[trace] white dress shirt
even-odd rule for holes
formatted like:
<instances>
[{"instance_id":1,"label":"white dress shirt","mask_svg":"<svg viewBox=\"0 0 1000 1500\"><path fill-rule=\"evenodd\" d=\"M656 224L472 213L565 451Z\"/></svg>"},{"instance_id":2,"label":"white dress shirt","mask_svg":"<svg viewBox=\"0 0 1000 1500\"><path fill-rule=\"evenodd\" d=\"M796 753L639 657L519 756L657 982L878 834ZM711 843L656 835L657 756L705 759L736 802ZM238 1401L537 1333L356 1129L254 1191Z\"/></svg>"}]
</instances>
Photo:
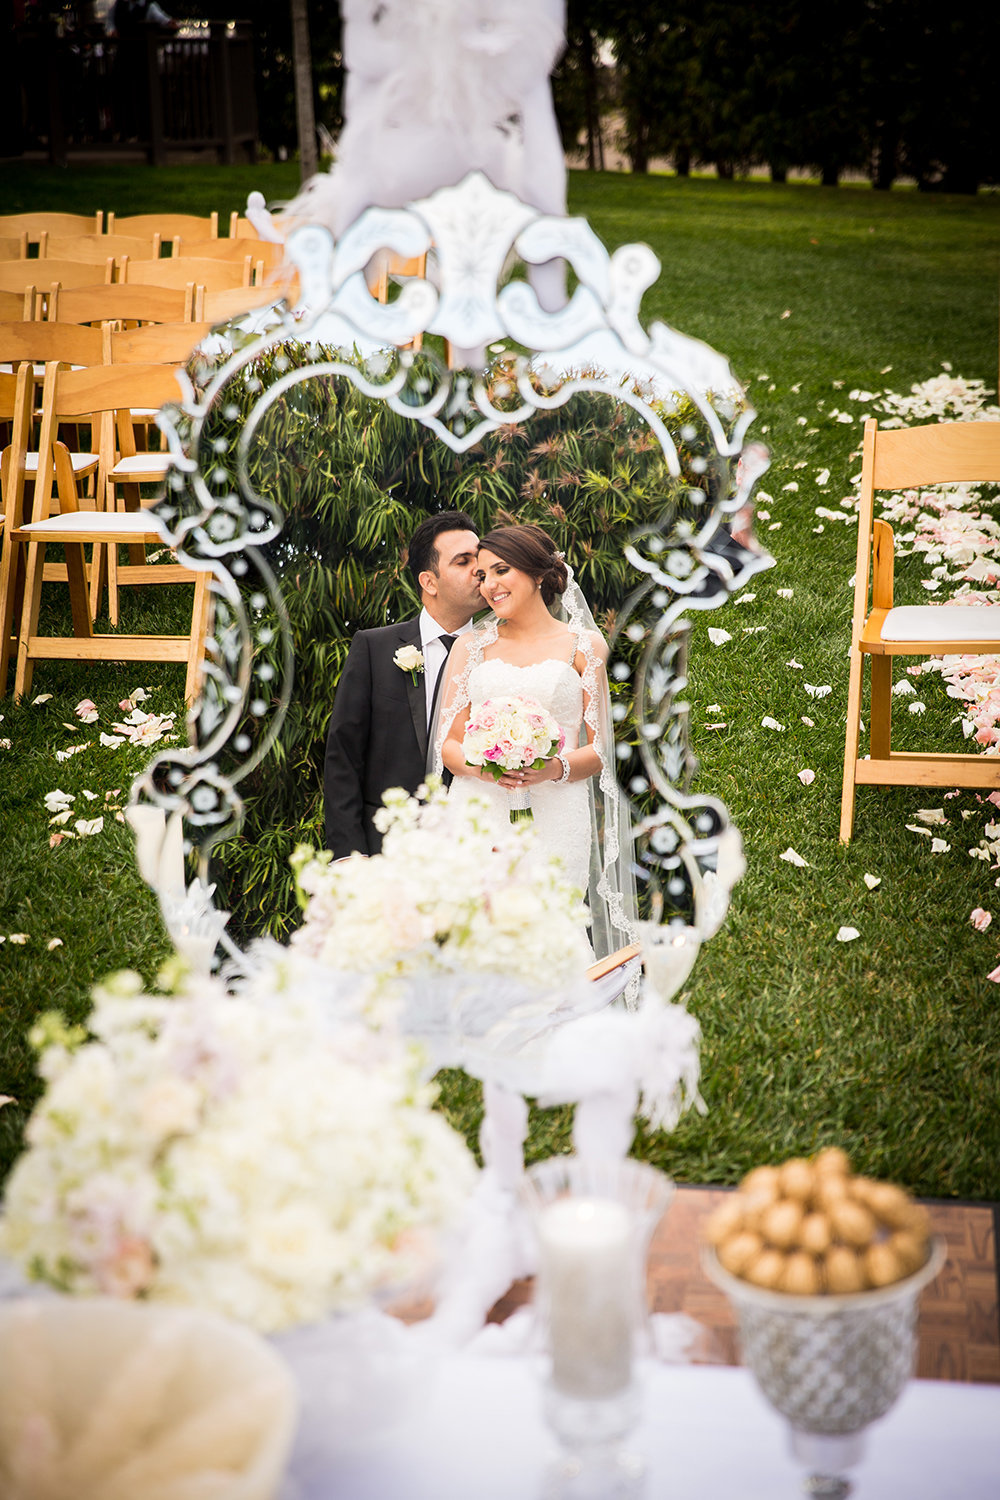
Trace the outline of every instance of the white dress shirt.
<instances>
[{"instance_id":1,"label":"white dress shirt","mask_svg":"<svg viewBox=\"0 0 1000 1500\"><path fill-rule=\"evenodd\" d=\"M472 629L472 619L456 630L448 631L442 626L423 607L419 617L421 651L424 661L425 706L428 731L430 727L431 711L436 683L445 663L448 653L441 640L442 635L460 636Z\"/></svg>"}]
</instances>

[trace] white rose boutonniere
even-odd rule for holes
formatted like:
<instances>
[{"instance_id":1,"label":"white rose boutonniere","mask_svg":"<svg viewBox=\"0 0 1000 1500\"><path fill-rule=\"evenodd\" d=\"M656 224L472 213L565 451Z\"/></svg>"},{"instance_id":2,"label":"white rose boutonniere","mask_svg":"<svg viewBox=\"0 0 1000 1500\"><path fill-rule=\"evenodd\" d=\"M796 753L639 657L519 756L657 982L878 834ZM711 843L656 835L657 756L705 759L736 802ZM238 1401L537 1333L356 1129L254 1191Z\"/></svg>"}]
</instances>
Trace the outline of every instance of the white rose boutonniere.
<instances>
[{"instance_id":1,"label":"white rose boutonniere","mask_svg":"<svg viewBox=\"0 0 1000 1500\"><path fill-rule=\"evenodd\" d=\"M400 670L409 672L413 682L416 686L418 674L424 671L424 658L420 650L415 645L405 645L396 650L392 661Z\"/></svg>"}]
</instances>

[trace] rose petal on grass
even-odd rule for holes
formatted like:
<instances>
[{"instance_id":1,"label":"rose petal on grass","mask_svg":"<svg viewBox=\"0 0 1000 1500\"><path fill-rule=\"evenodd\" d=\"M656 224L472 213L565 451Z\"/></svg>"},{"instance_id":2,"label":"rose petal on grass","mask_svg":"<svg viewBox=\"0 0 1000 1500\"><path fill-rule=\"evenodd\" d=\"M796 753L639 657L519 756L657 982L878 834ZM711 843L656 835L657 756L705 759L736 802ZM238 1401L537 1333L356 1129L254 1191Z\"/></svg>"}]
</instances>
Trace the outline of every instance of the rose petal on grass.
<instances>
[{"instance_id":1,"label":"rose petal on grass","mask_svg":"<svg viewBox=\"0 0 1000 1500\"><path fill-rule=\"evenodd\" d=\"M782 487L783 491L794 493L797 493L799 489L799 484L795 481L790 481Z\"/></svg>"},{"instance_id":2,"label":"rose petal on grass","mask_svg":"<svg viewBox=\"0 0 1000 1500\"><path fill-rule=\"evenodd\" d=\"M940 838L932 838L931 849L931 854L940 854L949 852L951 848L951 844Z\"/></svg>"},{"instance_id":3,"label":"rose petal on grass","mask_svg":"<svg viewBox=\"0 0 1000 1500\"><path fill-rule=\"evenodd\" d=\"M805 716L801 716L801 721L805 726L810 728L815 727L813 722L810 717Z\"/></svg>"},{"instance_id":4,"label":"rose petal on grass","mask_svg":"<svg viewBox=\"0 0 1000 1500\"><path fill-rule=\"evenodd\" d=\"M722 711L721 705L715 703L707 706L706 712L712 714L716 714Z\"/></svg>"},{"instance_id":5,"label":"rose petal on grass","mask_svg":"<svg viewBox=\"0 0 1000 1500\"><path fill-rule=\"evenodd\" d=\"M832 685L813 685L808 683L804 683L805 690L809 696L818 699L822 699L830 695L832 691Z\"/></svg>"},{"instance_id":6,"label":"rose petal on grass","mask_svg":"<svg viewBox=\"0 0 1000 1500\"><path fill-rule=\"evenodd\" d=\"M815 781L815 772L810 769L806 768L797 773L797 777L804 786L809 786Z\"/></svg>"},{"instance_id":7,"label":"rose petal on grass","mask_svg":"<svg viewBox=\"0 0 1000 1500\"><path fill-rule=\"evenodd\" d=\"M67 807L57 813L49 819L49 826L61 826L68 822L73 815L73 809Z\"/></svg>"},{"instance_id":8,"label":"rose petal on grass","mask_svg":"<svg viewBox=\"0 0 1000 1500\"><path fill-rule=\"evenodd\" d=\"M728 727L728 722L713 722L705 725L706 730L713 731L723 730Z\"/></svg>"},{"instance_id":9,"label":"rose petal on grass","mask_svg":"<svg viewBox=\"0 0 1000 1500\"><path fill-rule=\"evenodd\" d=\"M24 946L28 941L28 935L24 933L13 933L8 935L8 941L12 944Z\"/></svg>"},{"instance_id":10,"label":"rose petal on grass","mask_svg":"<svg viewBox=\"0 0 1000 1500\"><path fill-rule=\"evenodd\" d=\"M817 473L815 482L818 486L823 487L829 482L830 476L830 468L824 468Z\"/></svg>"},{"instance_id":11,"label":"rose petal on grass","mask_svg":"<svg viewBox=\"0 0 1000 1500\"><path fill-rule=\"evenodd\" d=\"M778 857L783 861L787 862L798 868L807 868L811 866L790 846Z\"/></svg>"},{"instance_id":12,"label":"rose petal on grass","mask_svg":"<svg viewBox=\"0 0 1000 1500\"><path fill-rule=\"evenodd\" d=\"M804 670L804 664L800 663L796 659L792 658L785 664L790 668L797 670Z\"/></svg>"},{"instance_id":13,"label":"rose petal on grass","mask_svg":"<svg viewBox=\"0 0 1000 1500\"><path fill-rule=\"evenodd\" d=\"M790 318L792 314L790 309L785 309L780 315L780 319L782 320Z\"/></svg>"},{"instance_id":14,"label":"rose petal on grass","mask_svg":"<svg viewBox=\"0 0 1000 1500\"><path fill-rule=\"evenodd\" d=\"M90 820L78 819L74 826L78 834L82 837L95 835L103 831L104 823L103 815L98 817Z\"/></svg>"},{"instance_id":15,"label":"rose petal on grass","mask_svg":"<svg viewBox=\"0 0 1000 1500\"><path fill-rule=\"evenodd\" d=\"M48 951L53 951L59 947L63 946L63 940L57 937L53 937L48 942L46 946Z\"/></svg>"},{"instance_id":16,"label":"rose petal on grass","mask_svg":"<svg viewBox=\"0 0 1000 1500\"><path fill-rule=\"evenodd\" d=\"M16 1103L17 1101L15 1097L4 1094L0 1096L0 1107L6 1106L7 1104Z\"/></svg>"},{"instance_id":17,"label":"rose petal on grass","mask_svg":"<svg viewBox=\"0 0 1000 1500\"><path fill-rule=\"evenodd\" d=\"M905 678L896 682L893 686L891 691L894 696L915 696L916 691L912 684Z\"/></svg>"},{"instance_id":18,"label":"rose petal on grass","mask_svg":"<svg viewBox=\"0 0 1000 1500\"><path fill-rule=\"evenodd\" d=\"M922 715L926 710L926 704L922 701L916 700L908 705L909 713L915 715Z\"/></svg>"},{"instance_id":19,"label":"rose petal on grass","mask_svg":"<svg viewBox=\"0 0 1000 1500\"><path fill-rule=\"evenodd\" d=\"M768 527L768 531L772 531L782 529L782 521L777 521L771 523Z\"/></svg>"},{"instance_id":20,"label":"rose petal on grass","mask_svg":"<svg viewBox=\"0 0 1000 1500\"><path fill-rule=\"evenodd\" d=\"M100 734L100 743L102 747L109 748L117 748L126 742L123 736L109 735L102 731Z\"/></svg>"},{"instance_id":21,"label":"rose petal on grass","mask_svg":"<svg viewBox=\"0 0 1000 1500\"><path fill-rule=\"evenodd\" d=\"M915 816L923 823L938 826L947 826L948 820L944 812L943 808L923 808L917 810Z\"/></svg>"},{"instance_id":22,"label":"rose petal on grass","mask_svg":"<svg viewBox=\"0 0 1000 1500\"><path fill-rule=\"evenodd\" d=\"M996 983L1000 983L1000 966L995 969L985 977L990 981Z\"/></svg>"},{"instance_id":23,"label":"rose petal on grass","mask_svg":"<svg viewBox=\"0 0 1000 1500\"><path fill-rule=\"evenodd\" d=\"M61 762L70 758L74 755L82 752L90 748L92 742L85 742L87 743L70 746L64 750L55 752L57 761Z\"/></svg>"},{"instance_id":24,"label":"rose petal on grass","mask_svg":"<svg viewBox=\"0 0 1000 1500\"><path fill-rule=\"evenodd\" d=\"M917 834L929 837L933 837L930 828L914 824L906 824L904 828Z\"/></svg>"},{"instance_id":25,"label":"rose petal on grass","mask_svg":"<svg viewBox=\"0 0 1000 1500\"><path fill-rule=\"evenodd\" d=\"M761 726L765 728L780 732L784 730L785 726L770 716L764 716L761 721Z\"/></svg>"},{"instance_id":26,"label":"rose petal on grass","mask_svg":"<svg viewBox=\"0 0 1000 1500\"><path fill-rule=\"evenodd\" d=\"M42 705L47 702L50 701L53 695L50 693L45 694L38 694L32 701L32 706L37 705Z\"/></svg>"},{"instance_id":27,"label":"rose petal on grass","mask_svg":"<svg viewBox=\"0 0 1000 1500\"><path fill-rule=\"evenodd\" d=\"M791 599L794 595L794 590L790 588L777 589L777 596L784 599Z\"/></svg>"},{"instance_id":28,"label":"rose petal on grass","mask_svg":"<svg viewBox=\"0 0 1000 1500\"><path fill-rule=\"evenodd\" d=\"M748 604L754 602L757 596L755 592L742 593L734 602L735 604L739 605Z\"/></svg>"},{"instance_id":29,"label":"rose petal on grass","mask_svg":"<svg viewBox=\"0 0 1000 1500\"><path fill-rule=\"evenodd\" d=\"M863 877L864 882L869 890L873 890L881 884L881 878L870 873L866 872Z\"/></svg>"},{"instance_id":30,"label":"rose petal on grass","mask_svg":"<svg viewBox=\"0 0 1000 1500\"><path fill-rule=\"evenodd\" d=\"M977 932L983 932L990 926L992 919L991 913L980 907L976 907L970 914L970 921Z\"/></svg>"},{"instance_id":31,"label":"rose petal on grass","mask_svg":"<svg viewBox=\"0 0 1000 1500\"><path fill-rule=\"evenodd\" d=\"M709 627L708 634L711 643L717 646L732 640L732 635L724 629L713 627Z\"/></svg>"},{"instance_id":32,"label":"rose petal on grass","mask_svg":"<svg viewBox=\"0 0 1000 1500\"><path fill-rule=\"evenodd\" d=\"M854 940L861 936L858 929L850 926L841 926L838 930L836 936L836 941L846 943Z\"/></svg>"}]
</instances>

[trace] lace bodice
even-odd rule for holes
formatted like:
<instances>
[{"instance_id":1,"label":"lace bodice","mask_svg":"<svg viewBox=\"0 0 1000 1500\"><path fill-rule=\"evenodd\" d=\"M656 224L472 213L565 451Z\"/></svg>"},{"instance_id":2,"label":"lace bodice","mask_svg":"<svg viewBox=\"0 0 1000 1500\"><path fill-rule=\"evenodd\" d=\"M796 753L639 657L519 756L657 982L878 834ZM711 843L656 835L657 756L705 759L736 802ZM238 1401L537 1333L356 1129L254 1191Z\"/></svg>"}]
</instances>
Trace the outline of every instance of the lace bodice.
<instances>
[{"instance_id":1,"label":"lace bodice","mask_svg":"<svg viewBox=\"0 0 1000 1500\"><path fill-rule=\"evenodd\" d=\"M469 676L469 697L474 708L495 695L509 695L529 697L553 714L565 732L568 746L577 744L583 713L583 686L580 676L569 662L555 658L524 666L511 663L498 658L490 658L474 666Z\"/></svg>"}]
</instances>

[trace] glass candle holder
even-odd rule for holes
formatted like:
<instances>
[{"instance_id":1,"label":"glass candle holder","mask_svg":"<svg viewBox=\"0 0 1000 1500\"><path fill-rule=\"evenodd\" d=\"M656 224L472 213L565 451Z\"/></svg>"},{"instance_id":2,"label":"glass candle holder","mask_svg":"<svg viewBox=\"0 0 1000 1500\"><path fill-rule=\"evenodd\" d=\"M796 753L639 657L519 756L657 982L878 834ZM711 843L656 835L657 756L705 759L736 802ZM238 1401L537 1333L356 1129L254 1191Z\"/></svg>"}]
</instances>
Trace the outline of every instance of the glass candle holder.
<instances>
[{"instance_id":1,"label":"glass candle holder","mask_svg":"<svg viewBox=\"0 0 1000 1500\"><path fill-rule=\"evenodd\" d=\"M558 1156L528 1170L523 1195L532 1215L538 1246L537 1308L546 1328L550 1362L544 1400L545 1416L563 1451L549 1475L549 1494L566 1500L621 1500L639 1494L643 1473L642 1460L624 1446L640 1412L634 1360L646 1329L645 1274L649 1240L673 1193L673 1185L659 1171L632 1160L604 1161Z\"/></svg>"}]
</instances>

